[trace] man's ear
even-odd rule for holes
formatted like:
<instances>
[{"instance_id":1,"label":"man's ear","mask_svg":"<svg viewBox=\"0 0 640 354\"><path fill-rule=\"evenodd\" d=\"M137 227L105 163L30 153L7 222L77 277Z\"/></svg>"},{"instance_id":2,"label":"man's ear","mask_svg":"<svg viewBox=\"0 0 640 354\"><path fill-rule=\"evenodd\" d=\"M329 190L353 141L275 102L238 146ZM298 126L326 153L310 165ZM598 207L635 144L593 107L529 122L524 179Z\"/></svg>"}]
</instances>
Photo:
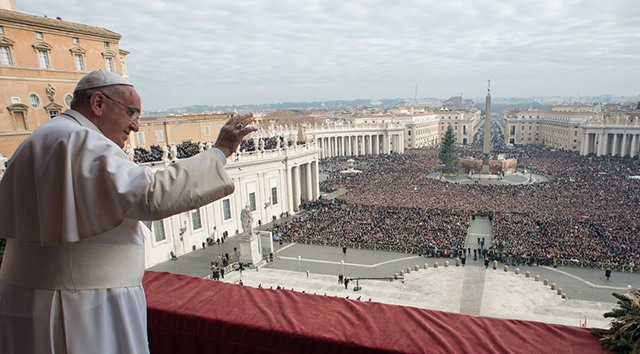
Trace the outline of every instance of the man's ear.
<instances>
[{"instance_id":1,"label":"man's ear","mask_svg":"<svg viewBox=\"0 0 640 354\"><path fill-rule=\"evenodd\" d=\"M99 92L95 92L90 96L89 101L91 110L94 115L99 117L103 115L104 113L104 106L105 100L104 96L100 93Z\"/></svg>"}]
</instances>

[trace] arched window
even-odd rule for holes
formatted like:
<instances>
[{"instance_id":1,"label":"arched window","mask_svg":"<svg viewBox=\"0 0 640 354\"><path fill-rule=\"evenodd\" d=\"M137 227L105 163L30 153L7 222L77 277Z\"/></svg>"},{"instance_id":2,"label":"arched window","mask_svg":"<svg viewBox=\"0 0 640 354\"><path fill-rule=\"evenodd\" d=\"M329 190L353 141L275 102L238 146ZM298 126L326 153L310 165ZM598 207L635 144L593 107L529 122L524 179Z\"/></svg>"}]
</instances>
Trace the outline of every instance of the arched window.
<instances>
[{"instance_id":1,"label":"arched window","mask_svg":"<svg viewBox=\"0 0 640 354\"><path fill-rule=\"evenodd\" d=\"M52 67L50 54L52 47L45 42L37 42L32 45L37 54L39 66L42 69L49 69Z\"/></svg>"},{"instance_id":2,"label":"arched window","mask_svg":"<svg viewBox=\"0 0 640 354\"><path fill-rule=\"evenodd\" d=\"M78 71L85 71L86 69L85 60L85 56L86 50L78 46L74 46L74 47L70 49L71 55L73 56L74 60L75 69Z\"/></svg>"},{"instance_id":3,"label":"arched window","mask_svg":"<svg viewBox=\"0 0 640 354\"><path fill-rule=\"evenodd\" d=\"M105 61L105 70L111 72L116 72L115 67L115 63L116 53L110 50L106 50L108 51L104 51L101 53Z\"/></svg>"},{"instance_id":4,"label":"arched window","mask_svg":"<svg viewBox=\"0 0 640 354\"><path fill-rule=\"evenodd\" d=\"M13 62L12 51L14 41L11 40L3 36L0 40L0 65L5 66L13 66L14 60Z\"/></svg>"}]
</instances>

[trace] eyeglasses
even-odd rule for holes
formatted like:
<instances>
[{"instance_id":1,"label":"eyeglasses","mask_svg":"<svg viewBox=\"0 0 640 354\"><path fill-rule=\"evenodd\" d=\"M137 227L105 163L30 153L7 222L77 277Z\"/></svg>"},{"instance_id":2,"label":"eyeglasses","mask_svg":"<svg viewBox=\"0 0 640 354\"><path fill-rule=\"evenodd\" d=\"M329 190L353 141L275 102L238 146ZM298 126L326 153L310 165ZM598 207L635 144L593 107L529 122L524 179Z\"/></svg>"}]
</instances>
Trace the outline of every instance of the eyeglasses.
<instances>
[{"instance_id":1,"label":"eyeglasses","mask_svg":"<svg viewBox=\"0 0 640 354\"><path fill-rule=\"evenodd\" d=\"M133 123L137 123L139 119L141 114L139 110L134 108L132 108L110 97L104 93L100 91L104 97L105 96L108 99L126 108L127 109L127 113Z\"/></svg>"}]
</instances>

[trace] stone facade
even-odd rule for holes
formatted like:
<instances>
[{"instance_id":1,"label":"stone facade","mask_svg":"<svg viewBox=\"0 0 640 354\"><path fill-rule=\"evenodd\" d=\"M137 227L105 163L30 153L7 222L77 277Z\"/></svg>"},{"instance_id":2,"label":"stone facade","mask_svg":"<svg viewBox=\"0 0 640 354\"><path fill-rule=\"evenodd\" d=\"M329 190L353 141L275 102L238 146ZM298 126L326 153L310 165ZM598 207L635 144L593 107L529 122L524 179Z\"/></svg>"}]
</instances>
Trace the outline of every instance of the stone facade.
<instances>
[{"instance_id":1,"label":"stone facade","mask_svg":"<svg viewBox=\"0 0 640 354\"><path fill-rule=\"evenodd\" d=\"M133 147L141 147L149 150L151 145L155 145L178 144L182 142L200 142L215 141L221 128L229 118L230 114L206 114L201 115L195 115L168 117L159 119L140 119L140 130L136 133L131 134L129 142Z\"/></svg>"},{"instance_id":2,"label":"stone facade","mask_svg":"<svg viewBox=\"0 0 640 354\"><path fill-rule=\"evenodd\" d=\"M179 256L199 248L210 236L214 241L226 233L230 236L239 235L242 231L240 212L245 205L249 205L253 218L253 227L261 223L268 223L286 213L292 214L298 211L302 200L316 200L319 196L319 169L318 160L319 150L313 141L308 144L294 146L289 148L236 154L229 159L225 169L236 185L235 192L230 196L196 209L153 222L150 230L145 228L145 263L147 267L169 260L171 252Z\"/></svg>"},{"instance_id":3,"label":"stone facade","mask_svg":"<svg viewBox=\"0 0 640 354\"><path fill-rule=\"evenodd\" d=\"M25 139L39 126L68 108L77 81L89 71L98 70L110 70L126 77L125 57L130 53L119 49L120 34L98 27L83 25L61 20L20 13L3 6L0 11L0 153L5 156L11 156L19 144Z\"/></svg>"},{"instance_id":4,"label":"stone facade","mask_svg":"<svg viewBox=\"0 0 640 354\"><path fill-rule=\"evenodd\" d=\"M595 154L599 156L605 155L637 157L639 153L640 141L640 114L638 110L615 111L606 106L603 110L595 105L589 112L586 105L580 106L559 106L550 111L509 111L504 113L502 120L504 128L505 144L543 144L558 149L580 152L581 155Z\"/></svg>"}]
</instances>

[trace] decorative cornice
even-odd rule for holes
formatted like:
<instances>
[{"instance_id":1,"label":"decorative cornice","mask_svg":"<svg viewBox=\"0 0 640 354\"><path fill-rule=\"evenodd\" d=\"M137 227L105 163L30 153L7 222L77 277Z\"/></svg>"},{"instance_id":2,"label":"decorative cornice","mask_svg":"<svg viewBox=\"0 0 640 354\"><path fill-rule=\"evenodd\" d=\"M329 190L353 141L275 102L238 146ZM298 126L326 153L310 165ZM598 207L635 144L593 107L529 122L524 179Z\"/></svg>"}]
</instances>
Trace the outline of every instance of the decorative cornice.
<instances>
[{"instance_id":1,"label":"decorative cornice","mask_svg":"<svg viewBox=\"0 0 640 354\"><path fill-rule=\"evenodd\" d=\"M106 50L102 52L101 51L101 55L106 58L107 57L111 57L115 58L116 57L116 53L114 51L110 50Z\"/></svg>"},{"instance_id":2,"label":"decorative cornice","mask_svg":"<svg viewBox=\"0 0 640 354\"><path fill-rule=\"evenodd\" d=\"M29 110L27 109L30 107L23 103L15 103L11 105L6 107L9 111L14 112L20 112Z\"/></svg>"},{"instance_id":3,"label":"decorative cornice","mask_svg":"<svg viewBox=\"0 0 640 354\"><path fill-rule=\"evenodd\" d=\"M14 46L12 45L16 42L10 39L5 36L0 36L0 45L9 46Z\"/></svg>"},{"instance_id":4,"label":"decorative cornice","mask_svg":"<svg viewBox=\"0 0 640 354\"><path fill-rule=\"evenodd\" d=\"M78 46L75 46L69 49L72 54L85 54L86 52L86 50Z\"/></svg>"},{"instance_id":5,"label":"decorative cornice","mask_svg":"<svg viewBox=\"0 0 640 354\"><path fill-rule=\"evenodd\" d=\"M35 51L36 50L42 50L51 51L52 47L52 46L45 42L41 41L31 44Z\"/></svg>"},{"instance_id":6,"label":"decorative cornice","mask_svg":"<svg viewBox=\"0 0 640 354\"><path fill-rule=\"evenodd\" d=\"M48 104L43 106L44 109L48 111L52 111L56 110L59 111L64 108L63 107L62 105L52 102Z\"/></svg>"},{"instance_id":7,"label":"decorative cornice","mask_svg":"<svg viewBox=\"0 0 640 354\"><path fill-rule=\"evenodd\" d=\"M0 9L0 24L10 24L35 27L39 29L59 31L84 35L90 35L119 41L122 35L103 28L75 23L62 20L54 19L32 15L15 11Z\"/></svg>"}]
</instances>

